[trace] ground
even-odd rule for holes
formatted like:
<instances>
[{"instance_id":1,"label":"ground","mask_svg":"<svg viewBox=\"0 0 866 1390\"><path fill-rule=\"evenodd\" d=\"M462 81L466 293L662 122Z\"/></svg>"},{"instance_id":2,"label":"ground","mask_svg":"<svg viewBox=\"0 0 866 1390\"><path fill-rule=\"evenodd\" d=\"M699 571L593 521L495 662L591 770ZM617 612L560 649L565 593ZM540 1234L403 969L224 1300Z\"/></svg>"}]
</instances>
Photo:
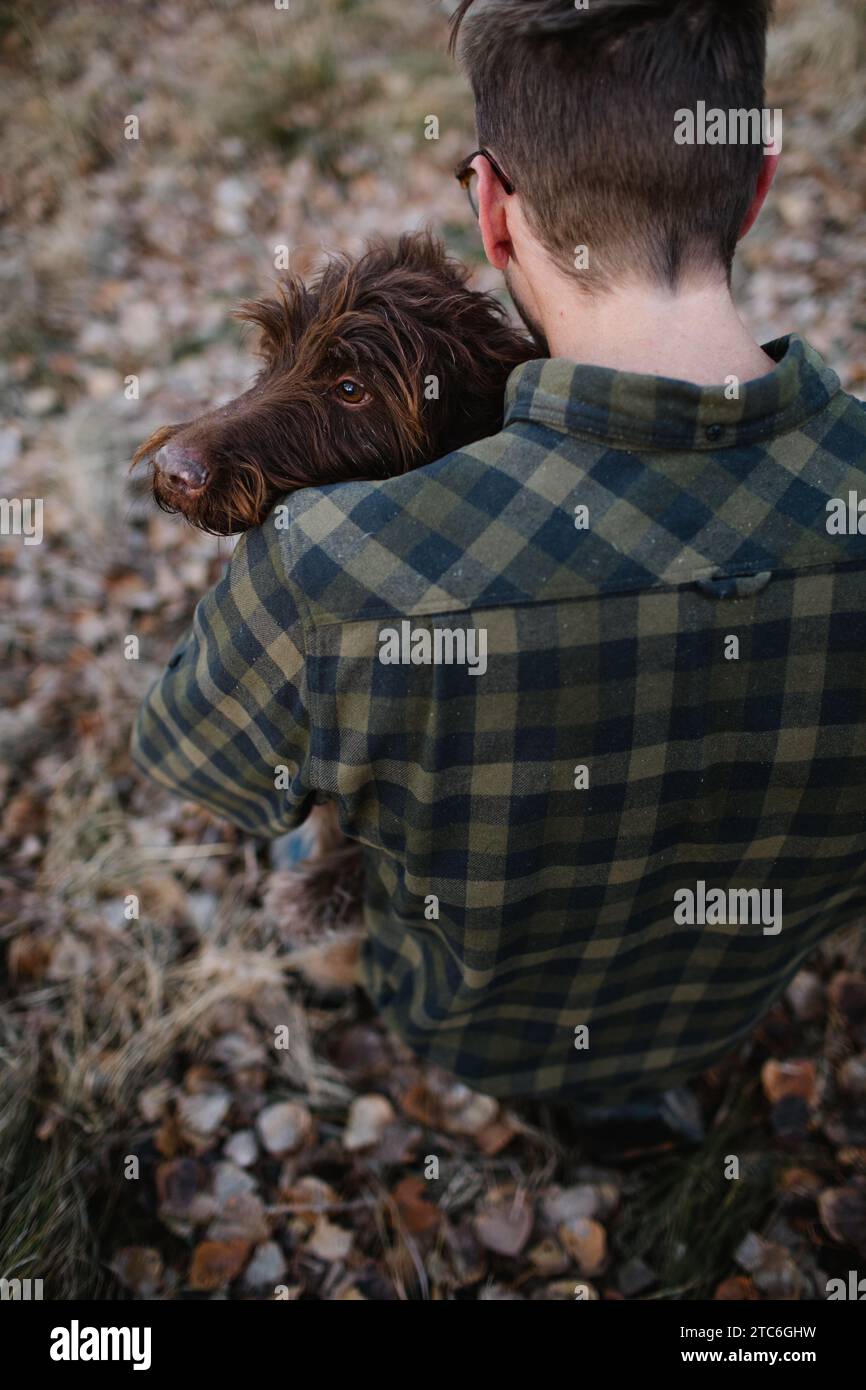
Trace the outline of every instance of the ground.
<instances>
[{"instance_id":1,"label":"ground","mask_svg":"<svg viewBox=\"0 0 866 1390\"><path fill-rule=\"evenodd\" d=\"M301 957L285 949L285 884L271 879L266 848L145 784L128 760L129 729L138 703L230 549L155 511L127 463L153 425L185 418L244 387L254 367L230 307L270 283L280 246L303 273L328 249L359 250L368 236L429 224L475 268L478 286L498 289L451 169L474 144L468 91L446 54L447 6L391 0L294 0L287 12L256 0L131 0L123 5L9 3L0 18L0 109L6 145L0 176L0 328L3 338L0 492L45 499L43 544L0 540L0 778L5 801L0 838L0 1275L43 1278L46 1298L569 1299L818 1298L866 1257L866 954L861 924L829 942L743 1048L693 1087L710 1129L705 1146L638 1146L566 1135L554 1116L500 1105L419 1064L370 1014L332 943ZM772 46L769 104L783 108L785 149L779 185L742 254L735 285L747 321L761 341L801 330L856 393L866 388L866 102L857 80L866 56L866 24L855 0L785 2Z\"/></svg>"}]
</instances>

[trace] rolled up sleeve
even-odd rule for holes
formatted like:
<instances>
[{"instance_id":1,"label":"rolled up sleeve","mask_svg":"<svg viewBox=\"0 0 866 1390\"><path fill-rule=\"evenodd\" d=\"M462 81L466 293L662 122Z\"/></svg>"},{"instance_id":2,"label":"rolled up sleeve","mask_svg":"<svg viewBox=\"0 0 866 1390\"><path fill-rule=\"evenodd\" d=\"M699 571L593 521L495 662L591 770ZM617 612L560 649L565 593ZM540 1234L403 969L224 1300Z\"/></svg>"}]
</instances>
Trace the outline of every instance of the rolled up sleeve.
<instances>
[{"instance_id":1,"label":"rolled up sleeve","mask_svg":"<svg viewBox=\"0 0 866 1390\"><path fill-rule=\"evenodd\" d=\"M132 755L139 768L156 781L253 834L272 838L301 823L310 808L315 792L310 780L310 729L303 621L283 542L270 521L242 536L222 579L198 604L190 631L174 651L167 668L144 699L132 736Z\"/></svg>"}]
</instances>

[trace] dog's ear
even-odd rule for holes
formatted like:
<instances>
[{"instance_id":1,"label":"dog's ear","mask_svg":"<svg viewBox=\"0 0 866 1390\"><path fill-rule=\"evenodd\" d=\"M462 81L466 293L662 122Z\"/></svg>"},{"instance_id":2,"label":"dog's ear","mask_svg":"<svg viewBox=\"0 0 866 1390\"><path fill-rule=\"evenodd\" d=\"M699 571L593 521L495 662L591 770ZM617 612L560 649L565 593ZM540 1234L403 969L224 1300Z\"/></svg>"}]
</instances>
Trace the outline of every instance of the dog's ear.
<instances>
[{"instance_id":1,"label":"dog's ear","mask_svg":"<svg viewBox=\"0 0 866 1390\"><path fill-rule=\"evenodd\" d=\"M288 357L315 311L315 299L298 276L286 275L277 282L275 298L242 302L233 312L233 317L257 327L259 331L256 347L257 354L269 363Z\"/></svg>"}]
</instances>

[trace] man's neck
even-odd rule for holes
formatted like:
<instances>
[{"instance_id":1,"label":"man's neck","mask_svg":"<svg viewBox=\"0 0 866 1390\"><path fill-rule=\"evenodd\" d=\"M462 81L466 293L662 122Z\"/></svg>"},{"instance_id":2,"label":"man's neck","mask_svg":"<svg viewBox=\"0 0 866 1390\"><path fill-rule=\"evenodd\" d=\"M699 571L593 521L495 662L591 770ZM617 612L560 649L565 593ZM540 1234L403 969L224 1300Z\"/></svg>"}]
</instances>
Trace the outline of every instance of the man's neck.
<instances>
[{"instance_id":1,"label":"man's neck","mask_svg":"<svg viewBox=\"0 0 866 1390\"><path fill-rule=\"evenodd\" d=\"M642 284L625 285L603 295L591 296L576 291L563 280L536 293L536 309L551 355L622 371L686 380L701 385L722 385L730 375L744 381L764 376L777 365L756 343L742 323L725 282L697 283L673 293Z\"/></svg>"}]
</instances>

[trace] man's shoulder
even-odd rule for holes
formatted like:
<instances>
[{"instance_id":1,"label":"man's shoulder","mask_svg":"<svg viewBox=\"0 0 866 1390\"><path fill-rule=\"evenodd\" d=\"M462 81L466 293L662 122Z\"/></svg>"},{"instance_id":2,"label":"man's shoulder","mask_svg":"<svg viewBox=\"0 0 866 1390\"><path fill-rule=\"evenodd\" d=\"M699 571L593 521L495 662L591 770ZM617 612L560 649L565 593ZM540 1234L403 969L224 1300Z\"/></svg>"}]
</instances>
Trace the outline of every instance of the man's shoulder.
<instances>
[{"instance_id":1,"label":"man's shoulder","mask_svg":"<svg viewBox=\"0 0 866 1390\"><path fill-rule=\"evenodd\" d=\"M519 489L515 476L534 444L506 428L407 473L379 480L351 481L305 488L280 500L265 525L274 527L293 581L304 596L311 618L326 622L329 616L361 618L396 609L408 611L427 606L461 606L462 601L449 577L482 533L503 514Z\"/></svg>"}]
</instances>

